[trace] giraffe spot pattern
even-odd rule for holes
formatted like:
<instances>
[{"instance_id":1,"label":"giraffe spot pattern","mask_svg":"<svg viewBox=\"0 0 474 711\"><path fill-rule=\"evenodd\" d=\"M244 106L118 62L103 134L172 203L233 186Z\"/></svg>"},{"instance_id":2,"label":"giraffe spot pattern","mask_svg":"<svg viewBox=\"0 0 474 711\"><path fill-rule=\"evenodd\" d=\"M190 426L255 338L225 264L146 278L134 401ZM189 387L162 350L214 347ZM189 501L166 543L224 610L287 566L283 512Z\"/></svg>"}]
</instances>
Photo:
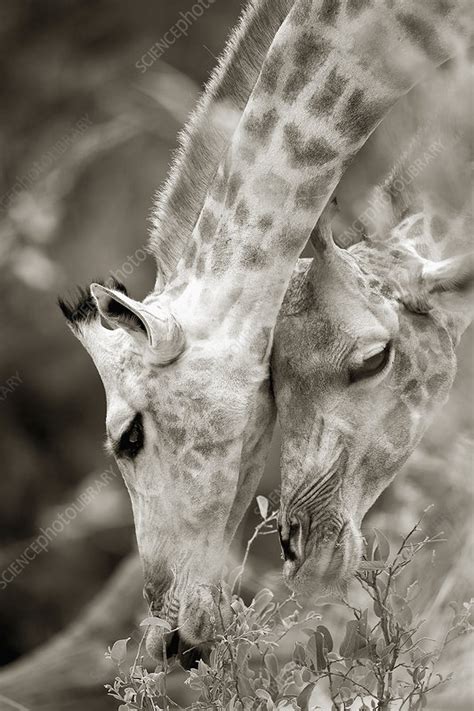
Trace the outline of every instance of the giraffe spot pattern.
<instances>
[{"instance_id":1,"label":"giraffe spot pattern","mask_svg":"<svg viewBox=\"0 0 474 711\"><path fill-rule=\"evenodd\" d=\"M249 222L249 217L250 213L245 200L241 199L237 205L235 212L235 221L239 226L243 226Z\"/></svg>"},{"instance_id":2,"label":"giraffe spot pattern","mask_svg":"<svg viewBox=\"0 0 474 711\"><path fill-rule=\"evenodd\" d=\"M284 127L284 146L292 166L297 168L301 167L318 166L325 164L337 157L337 152L333 150L329 143L324 138L311 139L305 140L300 130L295 124L291 123Z\"/></svg>"},{"instance_id":3,"label":"giraffe spot pattern","mask_svg":"<svg viewBox=\"0 0 474 711\"><path fill-rule=\"evenodd\" d=\"M268 57L263 66L260 77L260 86L262 90L273 95L275 93L278 85L278 82L284 60L284 52L282 47L276 47L272 48Z\"/></svg>"},{"instance_id":4,"label":"giraffe spot pattern","mask_svg":"<svg viewBox=\"0 0 474 711\"><path fill-rule=\"evenodd\" d=\"M295 42L295 52L294 61L297 67L307 72L315 67L320 66L328 56L331 50L331 44L323 36L317 36L308 32L302 32Z\"/></svg>"},{"instance_id":5,"label":"giraffe spot pattern","mask_svg":"<svg viewBox=\"0 0 474 711\"><path fill-rule=\"evenodd\" d=\"M202 250L199 254L199 255L195 264L195 273L196 277L200 278L204 275L206 268L206 255Z\"/></svg>"},{"instance_id":6,"label":"giraffe spot pattern","mask_svg":"<svg viewBox=\"0 0 474 711\"><path fill-rule=\"evenodd\" d=\"M335 171L331 170L323 174L310 179L299 185L296 192L295 199L295 204L297 208L308 210L312 210L321 198L324 197L327 191L328 182L334 177Z\"/></svg>"},{"instance_id":7,"label":"giraffe spot pattern","mask_svg":"<svg viewBox=\"0 0 474 711\"><path fill-rule=\"evenodd\" d=\"M429 395L432 396L436 394L440 391L444 389L449 383L447 373L436 373L427 380L426 387Z\"/></svg>"},{"instance_id":8,"label":"giraffe spot pattern","mask_svg":"<svg viewBox=\"0 0 474 711\"><path fill-rule=\"evenodd\" d=\"M301 0L299 4L295 7L294 11L290 14L290 18L292 22L292 24L299 25L305 22L309 17L310 11L311 13L312 4L311 0Z\"/></svg>"},{"instance_id":9,"label":"giraffe spot pattern","mask_svg":"<svg viewBox=\"0 0 474 711\"><path fill-rule=\"evenodd\" d=\"M278 117L278 113L276 109L272 108L259 117L253 114L248 117L245 122L244 127L253 138L257 139L264 145L267 143L270 136L277 123Z\"/></svg>"},{"instance_id":10,"label":"giraffe spot pattern","mask_svg":"<svg viewBox=\"0 0 474 711\"><path fill-rule=\"evenodd\" d=\"M371 0L347 0L347 9L350 14L354 16L358 15L362 11L368 8L371 4Z\"/></svg>"},{"instance_id":11,"label":"giraffe spot pattern","mask_svg":"<svg viewBox=\"0 0 474 711\"><path fill-rule=\"evenodd\" d=\"M289 232L286 230L279 235L276 241L276 246L282 257L292 256L297 251L301 251L301 245L307 237L307 234L302 235L299 230L296 229Z\"/></svg>"},{"instance_id":12,"label":"giraffe spot pattern","mask_svg":"<svg viewBox=\"0 0 474 711\"><path fill-rule=\"evenodd\" d=\"M185 254L184 264L186 269L190 268L194 262L197 251L197 243L193 238Z\"/></svg>"},{"instance_id":13,"label":"giraffe spot pattern","mask_svg":"<svg viewBox=\"0 0 474 711\"><path fill-rule=\"evenodd\" d=\"M439 38L434 25L415 15L410 13L397 13L397 20L404 29L412 42L419 45L426 55L433 60L437 60L443 56L443 49L440 43Z\"/></svg>"},{"instance_id":14,"label":"giraffe spot pattern","mask_svg":"<svg viewBox=\"0 0 474 711\"><path fill-rule=\"evenodd\" d=\"M273 225L273 217L271 214L267 214L262 216L258 219L258 229L264 233L268 232L272 227Z\"/></svg>"},{"instance_id":15,"label":"giraffe spot pattern","mask_svg":"<svg viewBox=\"0 0 474 711\"><path fill-rule=\"evenodd\" d=\"M290 103L295 101L308 82L308 74L302 69L296 69L289 76L283 88L282 97L284 101Z\"/></svg>"},{"instance_id":16,"label":"giraffe spot pattern","mask_svg":"<svg viewBox=\"0 0 474 711\"><path fill-rule=\"evenodd\" d=\"M242 266L248 269L261 269L267 264L267 254L261 247L252 245L247 245L243 248L240 262Z\"/></svg>"},{"instance_id":17,"label":"giraffe spot pattern","mask_svg":"<svg viewBox=\"0 0 474 711\"><path fill-rule=\"evenodd\" d=\"M222 202L225 196L226 184L226 180L224 176L218 173L215 178L211 185L210 193L216 202Z\"/></svg>"},{"instance_id":18,"label":"giraffe spot pattern","mask_svg":"<svg viewBox=\"0 0 474 711\"><path fill-rule=\"evenodd\" d=\"M348 82L346 78L338 72L336 68L333 68L330 73L322 89L315 92L308 102L308 108L309 112L318 115L322 112L326 114L332 111L343 92Z\"/></svg>"},{"instance_id":19,"label":"giraffe spot pattern","mask_svg":"<svg viewBox=\"0 0 474 711\"><path fill-rule=\"evenodd\" d=\"M357 141L368 134L376 125L386 112L387 106L385 102L379 101L365 100L363 89L357 88L350 95L344 108L342 118L338 121L337 126L338 130L344 135L353 141Z\"/></svg>"},{"instance_id":20,"label":"giraffe spot pattern","mask_svg":"<svg viewBox=\"0 0 474 711\"><path fill-rule=\"evenodd\" d=\"M319 13L319 18L323 23L328 24L334 25L336 23L337 17L339 13L341 5L340 0L323 0L323 4Z\"/></svg>"},{"instance_id":21,"label":"giraffe spot pattern","mask_svg":"<svg viewBox=\"0 0 474 711\"><path fill-rule=\"evenodd\" d=\"M295 44L294 53L294 60L295 68L288 78L283 88L282 97L285 102L293 102L306 85L311 81L315 66L320 66L327 57L331 48L330 44L323 38L315 36L307 32L303 32L297 40Z\"/></svg>"},{"instance_id":22,"label":"giraffe spot pattern","mask_svg":"<svg viewBox=\"0 0 474 711\"><path fill-rule=\"evenodd\" d=\"M397 449L407 445L411 438L410 428L411 416L410 410L403 402L399 401L395 407L385 416L382 427L386 434L387 438L393 447Z\"/></svg>"},{"instance_id":23,"label":"giraffe spot pattern","mask_svg":"<svg viewBox=\"0 0 474 711\"><path fill-rule=\"evenodd\" d=\"M217 231L218 221L212 212L212 211L205 207L201 216L199 224L199 233L201 238L203 242L209 242L213 240Z\"/></svg>"},{"instance_id":24,"label":"giraffe spot pattern","mask_svg":"<svg viewBox=\"0 0 474 711\"><path fill-rule=\"evenodd\" d=\"M233 253L233 247L231 238L226 234L226 230L222 230L212 249L211 264L211 269L214 275L224 274L231 266Z\"/></svg>"},{"instance_id":25,"label":"giraffe spot pattern","mask_svg":"<svg viewBox=\"0 0 474 711\"><path fill-rule=\"evenodd\" d=\"M411 372L412 368L410 359L402 350L396 353L395 357L393 371L394 369L394 375L398 378L404 377L408 376Z\"/></svg>"}]
</instances>

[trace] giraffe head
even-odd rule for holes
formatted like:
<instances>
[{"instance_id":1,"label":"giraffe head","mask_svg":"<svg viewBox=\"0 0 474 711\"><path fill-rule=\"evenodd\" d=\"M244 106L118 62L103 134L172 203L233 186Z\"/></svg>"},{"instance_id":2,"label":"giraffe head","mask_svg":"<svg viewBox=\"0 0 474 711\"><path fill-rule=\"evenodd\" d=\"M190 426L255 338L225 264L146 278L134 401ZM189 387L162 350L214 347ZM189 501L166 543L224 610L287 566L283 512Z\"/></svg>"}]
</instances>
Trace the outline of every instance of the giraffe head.
<instances>
[{"instance_id":1,"label":"giraffe head","mask_svg":"<svg viewBox=\"0 0 474 711\"><path fill-rule=\"evenodd\" d=\"M433 243L424 213L410 215L383 237L368 239L347 249L340 249L333 240L329 220L321 220L312 240L317 252L313 262L305 259L293 278L276 327L272 365L272 378L282 432L282 489L280 535L285 560L284 573L289 586L298 591L337 589L344 585L358 567L361 551L360 523L371 505L387 486L413 450L437 408L447 397L455 372L454 347L465 325L466 287L474 272L472 255L435 262L425 259Z\"/></svg>"},{"instance_id":2,"label":"giraffe head","mask_svg":"<svg viewBox=\"0 0 474 711\"><path fill-rule=\"evenodd\" d=\"M153 627L149 632L147 645L150 653L159 660L165 643L172 654L209 640L232 619L228 596L220 584L227 547L247 506L236 494L258 466L260 435L270 423L273 411L264 384L263 365L256 374L247 365L240 367L241 349L232 348L216 326L216 335L187 328L186 318L173 313L162 295L152 294L142 302L131 299L121 284L109 286L94 284L82 294L77 304L60 303L72 329L90 354L99 372L106 392L107 408L106 423L107 447L115 457L129 492L133 509L138 546L144 569L144 593L152 612L180 631L172 637ZM249 415L248 401L253 375L257 395L254 399L258 404ZM246 458L247 446L251 462L247 468L240 461ZM184 664L191 657L180 655Z\"/></svg>"}]
</instances>

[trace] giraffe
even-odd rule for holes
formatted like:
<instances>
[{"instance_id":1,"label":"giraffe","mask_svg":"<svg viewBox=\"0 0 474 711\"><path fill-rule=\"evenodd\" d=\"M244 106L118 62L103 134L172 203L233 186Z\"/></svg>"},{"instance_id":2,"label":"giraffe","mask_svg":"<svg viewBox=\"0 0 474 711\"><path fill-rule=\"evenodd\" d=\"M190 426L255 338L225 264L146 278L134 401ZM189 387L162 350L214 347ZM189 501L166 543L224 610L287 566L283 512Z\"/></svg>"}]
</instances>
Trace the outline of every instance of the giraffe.
<instances>
[{"instance_id":1,"label":"giraffe","mask_svg":"<svg viewBox=\"0 0 474 711\"><path fill-rule=\"evenodd\" d=\"M180 630L170 635L155 626L147 637L148 652L160 661L164 645L179 653L183 645L201 645L233 617L228 593L220 585L224 558L235 528L255 491L273 419L269 366L273 330L295 262L345 167L392 105L422 75L456 49L439 34L442 27L458 31L459 18L440 6L437 29L411 9L407 0L392 3L389 12L380 0L340 2L298 0L267 7L263 17L267 22L258 70L250 62L251 86L244 88L243 107L227 140L219 138L221 150L213 169L199 170L205 188L200 208L191 200L187 222L173 220L191 232L179 247L169 247L176 235L152 238L152 247L161 263L155 287L143 301L132 300L122 285L94 283L73 303L61 303L70 327L91 355L105 388L107 405L106 428L110 452L114 453L131 497L139 552L143 563L146 593L152 612ZM173 199L189 184L175 179L169 187L164 209L157 208L158 230L172 209ZM198 131L204 117L199 111L190 132ZM378 40L368 46L367 21Z\"/></svg>"},{"instance_id":2,"label":"giraffe","mask_svg":"<svg viewBox=\"0 0 474 711\"><path fill-rule=\"evenodd\" d=\"M289 586L300 593L343 591L360 563L361 541L360 525L368 509L396 475L421 438L438 409L446 402L456 369L455 346L472 319L472 287L474 283L474 257L469 226L469 196L461 197L459 212L453 216L427 191L421 176L404 187L403 171L436 144L426 129L410 143L409 148L367 201L379 209L368 211L363 239L344 249L333 239L331 223L338 221L334 202L325 210L312 237L316 252L315 260L302 260L287 292L275 332L272 360L272 378L282 432L282 500L279 526L284 559L284 576ZM446 157L439 157L432 170L446 170Z\"/></svg>"}]
</instances>

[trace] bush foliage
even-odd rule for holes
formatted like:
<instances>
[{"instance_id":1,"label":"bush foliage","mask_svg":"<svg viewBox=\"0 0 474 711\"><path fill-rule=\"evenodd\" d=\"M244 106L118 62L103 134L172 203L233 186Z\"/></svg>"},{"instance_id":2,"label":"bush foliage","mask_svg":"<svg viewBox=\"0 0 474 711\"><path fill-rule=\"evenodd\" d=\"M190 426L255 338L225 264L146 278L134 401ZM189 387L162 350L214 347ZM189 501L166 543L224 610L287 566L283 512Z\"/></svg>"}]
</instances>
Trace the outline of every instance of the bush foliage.
<instances>
[{"instance_id":1,"label":"bush foliage","mask_svg":"<svg viewBox=\"0 0 474 711\"><path fill-rule=\"evenodd\" d=\"M139 643L132 666L128 669L130 639L117 641L106 655L118 666L119 674L107 692L119 702L119 711L156 711L160 709L174 709L246 711L317 711L319 698L331 699L333 711L357 708L365 711L396 709L416 711L427 707L427 697L433 690L449 681L452 675L442 675L436 671L441 655L453 640L472 630L470 619L472 603L452 604L452 618L445 637L437 644L422 635L423 619L413 610L413 603L421 587L417 581L407 583L406 569L413 566L416 557L442 540L439 536L424 536L418 523L404 538L397 550L392 550L389 541L378 529L366 544L364 558L356 577L364 605L352 606L343 594L333 601L349 609L351 618L346 622L342 641L337 646L329 628L321 623L321 615L314 610L305 610L293 594L278 602L270 589L262 589L247 606L240 595L240 583L251 544L257 536L274 530L277 512L267 515L267 504L260 500L259 505L263 518L249 543L242 566L234 573L233 621L223 634L216 635L208 658L186 673L185 683L194 691L195 701L183 708L170 697L166 686L178 663L167 660L161 669L150 673L144 665L142 647L146 631ZM291 658L282 660L279 654L280 643L287 636L296 637ZM155 624L170 629L166 622L157 618L147 618L141 625Z\"/></svg>"}]
</instances>

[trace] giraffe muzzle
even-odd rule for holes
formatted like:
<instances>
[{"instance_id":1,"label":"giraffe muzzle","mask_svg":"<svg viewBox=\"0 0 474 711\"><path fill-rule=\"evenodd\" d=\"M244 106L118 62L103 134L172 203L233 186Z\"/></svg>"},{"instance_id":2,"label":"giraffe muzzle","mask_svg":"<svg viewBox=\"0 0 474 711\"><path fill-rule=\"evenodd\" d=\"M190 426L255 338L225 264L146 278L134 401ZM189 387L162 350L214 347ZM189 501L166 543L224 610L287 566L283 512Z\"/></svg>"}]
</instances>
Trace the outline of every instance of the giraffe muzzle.
<instances>
[{"instance_id":1,"label":"giraffe muzzle","mask_svg":"<svg viewBox=\"0 0 474 711\"><path fill-rule=\"evenodd\" d=\"M287 584L292 590L303 594L338 589L350 578L357 568L360 556L360 537L351 521L343 519L339 513L335 512L331 515L327 515L324 522L317 524L307 513L300 513L287 519L283 514L279 529L280 540L284 562L283 573Z\"/></svg>"}]
</instances>

